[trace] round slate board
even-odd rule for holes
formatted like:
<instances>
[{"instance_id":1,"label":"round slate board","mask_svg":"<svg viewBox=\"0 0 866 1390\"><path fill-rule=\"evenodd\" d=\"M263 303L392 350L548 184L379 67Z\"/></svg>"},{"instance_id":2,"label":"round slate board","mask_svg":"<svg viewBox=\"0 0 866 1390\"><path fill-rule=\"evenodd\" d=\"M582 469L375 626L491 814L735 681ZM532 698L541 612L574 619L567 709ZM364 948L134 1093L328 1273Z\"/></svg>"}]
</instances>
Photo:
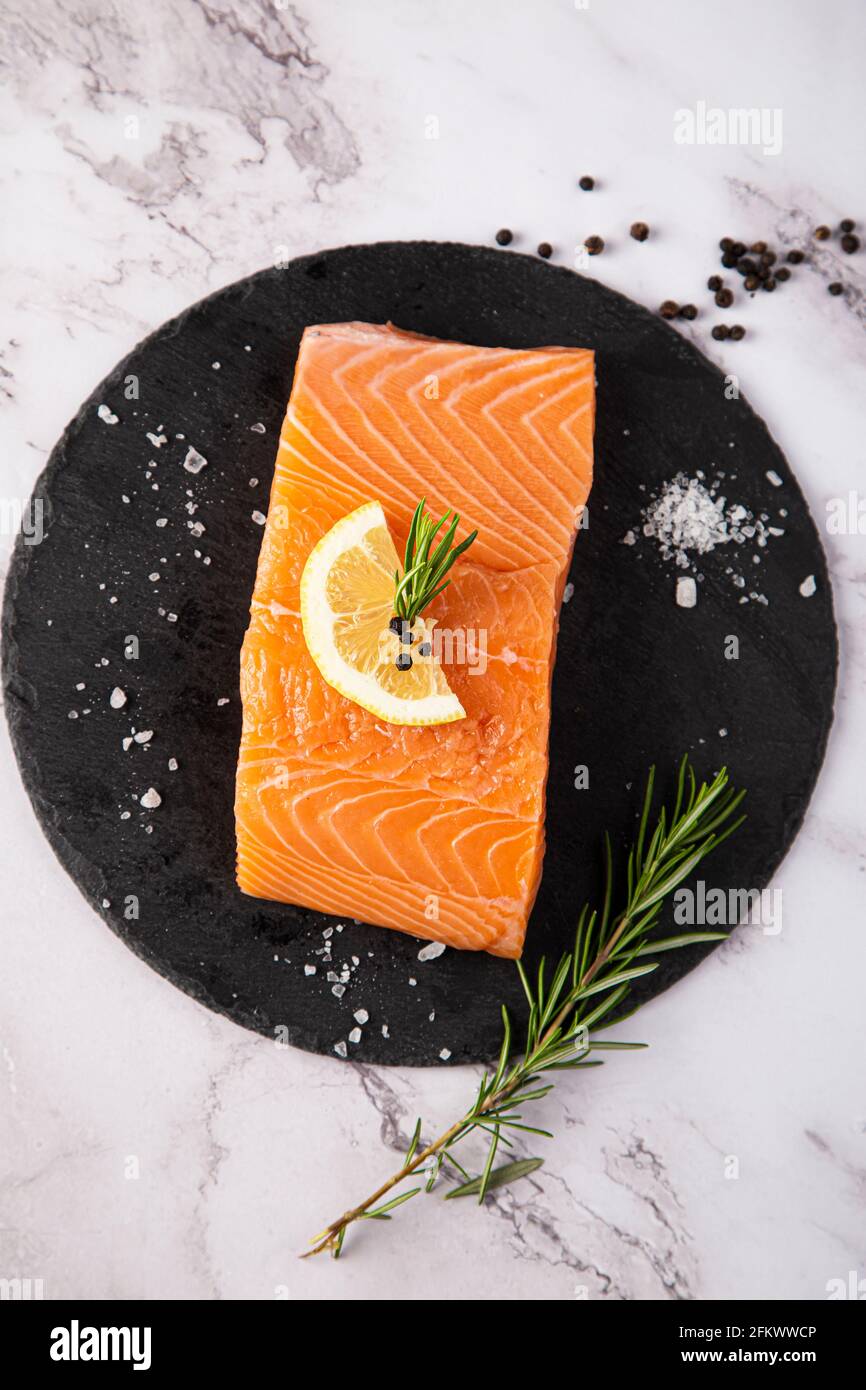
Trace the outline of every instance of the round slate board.
<instances>
[{"instance_id":1,"label":"round slate board","mask_svg":"<svg viewBox=\"0 0 866 1390\"><path fill-rule=\"evenodd\" d=\"M454 1063L488 1057L498 1047L500 1001L524 1018L515 965L483 955L449 951L431 963L418 961L420 942L396 933L242 896L234 885L233 784L240 727L238 662L262 531L251 513L266 510L276 444L305 325L359 319L485 346L591 345L597 352L596 482L571 569L575 592L563 610L554 684L545 869L527 940L527 963L568 948L582 901L599 892L602 833L609 828L620 851L634 830L641 781L654 760L668 792L677 759L688 750L703 775L727 763L735 783L748 787L749 824L704 865L710 886L764 888L797 833L818 772L831 722L837 653L830 584L819 538L790 469L762 423L742 399L728 399L720 372L663 321L594 281L521 255L451 244L395 243L337 249L255 275L207 298L148 338L100 385L61 438L34 493L44 504L45 540L17 546L8 581L3 619L5 705L24 782L53 849L88 899L132 949L188 994L246 1026L330 1055L364 1008L370 1018L350 1056L381 1063L436 1064L445 1049ZM649 539L621 544L653 491L679 470L725 471L727 495L784 528L752 565L752 547L721 547L705 558L696 608L675 606L675 571ZM702 960L703 949L665 955L638 995L657 994ZM209 461L197 476L181 467L190 445ZM137 798L151 785L163 796L158 811L143 810ZM154 731L150 744L121 748L131 728ZM326 976L346 966L350 977L340 999ZM116 684L129 693L127 708L113 710L108 697ZM806 600L798 586L813 573L818 591ZM739 659L724 656L728 637L739 638ZM120 418L112 425L97 415L103 402ZM575 788L577 767L588 769L589 788ZM729 568L745 575L746 589L735 587ZM321 955L330 926L332 962ZM752 590L769 600L740 602Z\"/></svg>"}]
</instances>

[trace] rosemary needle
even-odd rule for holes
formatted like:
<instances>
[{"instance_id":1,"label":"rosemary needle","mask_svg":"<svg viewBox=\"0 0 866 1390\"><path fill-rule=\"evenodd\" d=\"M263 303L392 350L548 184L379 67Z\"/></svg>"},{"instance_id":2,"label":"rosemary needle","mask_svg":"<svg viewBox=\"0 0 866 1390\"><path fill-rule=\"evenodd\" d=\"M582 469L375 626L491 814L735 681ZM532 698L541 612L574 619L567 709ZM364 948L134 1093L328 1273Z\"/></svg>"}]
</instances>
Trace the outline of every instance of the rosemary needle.
<instances>
[{"instance_id":1,"label":"rosemary needle","mask_svg":"<svg viewBox=\"0 0 866 1390\"><path fill-rule=\"evenodd\" d=\"M459 515L449 510L436 522L424 510L427 498L422 498L414 512L406 544L403 576L395 572L394 615L410 624L442 591L450 582L445 576L459 557L472 545L478 534L476 530L452 549L460 519ZM446 530L433 549L433 543L444 525Z\"/></svg>"},{"instance_id":2,"label":"rosemary needle","mask_svg":"<svg viewBox=\"0 0 866 1390\"><path fill-rule=\"evenodd\" d=\"M522 1052L514 1053L509 1012L502 1006L503 1041L495 1070L483 1072L473 1105L437 1139L422 1146L419 1118L402 1168L383 1183L365 1202L343 1214L314 1239L304 1257L326 1250L339 1257L348 1227L362 1219L391 1219L391 1212L423 1190L420 1185L387 1200L392 1189L410 1176L425 1177L424 1190L431 1191L445 1163L464 1180L445 1195L448 1199L474 1195L480 1204L492 1189L529 1175L543 1165L541 1158L520 1158L494 1168L500 1145L510 1149L515 1132L551 1137L549 1132L526 1123L521 1108L545 1097L553 1088L553 1081L540 1081L546 1073L602 1065L592 1052L641 1048L644 1044L602 1041L596 1035L611 1024L635 980L655 970L654 956L669 950L722 939L726 933L698 932L650 940L664 900L743 822L737 811L746 792L730 788L725 767L708 783L698 783L687 756L679 764L674 804L669 813L663 806L650 833L656 769L649 770L636 839L626 860L626 885L621 908L614 910L614 869L610 838L605 836L605 892L600 910L585 905L578 920L573 950L564 954L549 979L543 958L533 982L519 961L517 965L530 1013ZM480 1174L473 1178L452 1151L464 1138L478 1132L488 1136L487 1155ZM420 534L422 502L416 512L410 539Z\"/></svg>"}]
</instances>

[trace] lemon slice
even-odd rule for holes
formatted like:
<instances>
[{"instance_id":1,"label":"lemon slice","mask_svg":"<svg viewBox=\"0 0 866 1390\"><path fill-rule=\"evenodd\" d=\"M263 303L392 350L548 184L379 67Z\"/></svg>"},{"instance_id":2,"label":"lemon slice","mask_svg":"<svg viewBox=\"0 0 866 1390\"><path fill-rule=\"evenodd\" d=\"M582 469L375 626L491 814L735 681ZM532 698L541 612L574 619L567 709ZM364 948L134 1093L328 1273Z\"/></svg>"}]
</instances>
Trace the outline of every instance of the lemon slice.
<instances>
[{"instance_id":1,"label":"lemon slice","mask_svg":"<svg viewBox=\"0 0 866 1390\"><path fill-rule=\"evenodd\" d=\"M314 547L306 562L301 581L301 613L304 636L312 658L326 682L343 695L386 722L401 725L435 725L465 718L465 710L450 689L432 649L432 627L420 616L412 622L413 643L404 645L389 625L394 613L394 574L402 569L380 503L371 501L339 520ZM406 669L398 669L397 658L409 654L412 664Z\"/></svg>"}]
</instances>

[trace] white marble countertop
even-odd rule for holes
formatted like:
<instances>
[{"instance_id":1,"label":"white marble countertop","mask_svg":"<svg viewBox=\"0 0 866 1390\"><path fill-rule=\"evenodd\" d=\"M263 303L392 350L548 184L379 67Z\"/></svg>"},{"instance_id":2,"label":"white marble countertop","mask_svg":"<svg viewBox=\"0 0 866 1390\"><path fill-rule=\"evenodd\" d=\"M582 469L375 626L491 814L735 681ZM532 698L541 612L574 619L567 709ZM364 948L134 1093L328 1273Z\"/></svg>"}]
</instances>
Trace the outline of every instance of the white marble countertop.
<instances>
[{"instance_id":1,"label":"white marble countertop","mask_svg":"<svg viewBox=\"0 0 866 1390\"><path fill-rule=\"evenodd\" d=\"M465 1104L475 1071L376 1069L281 1049L204 1010L160 979L109 933L54 860L26 801L4 729L0 739L2 824L0 1277L43 1278L46 1297L149 1298L824 1299L828 1281L864 1268L863 968L866 535L826 535L843 648L837 717L826 764L804 827L776 880L784 895L784 930L773 937L749 928L641 1015L638 1032L652 1047L561 1083L543 1108L556 1137L542 1172L481 1209L417 1199L388 1227L365 1228L340 1264L295 1259L309 1234L390 1172L420 1110L433 1126ZM621 1L367 0L288 5L257 0L57 0L49 14L28 0L5 0L0 30L3 227L0 447L3 498L26 498L57 436L96 383L140 337L205 293L289 254L355 241L422 237L487 242L502 223L517 229L522 250L548 239L566 264L586 233L601 232L610 247L589 272L653 307L664 297L698 298L720 233L795 240L823 221L865 217L860 92L866 12L858 0L819 5ZM739 344L712 343L701 320L686 327L739 381L791 460L822 529L828 500L863 486L864 255L844 257L834 240L795 290L742 309L749 336ZM782 149L674 143L674 111L698 105L782 111ZM643 247L625 235L636 216L654 229ZM592 195L575 188L582 172L600 181ZM825 291L835 277L848 287L840 300Z\"/></svg>"}]
</instances>

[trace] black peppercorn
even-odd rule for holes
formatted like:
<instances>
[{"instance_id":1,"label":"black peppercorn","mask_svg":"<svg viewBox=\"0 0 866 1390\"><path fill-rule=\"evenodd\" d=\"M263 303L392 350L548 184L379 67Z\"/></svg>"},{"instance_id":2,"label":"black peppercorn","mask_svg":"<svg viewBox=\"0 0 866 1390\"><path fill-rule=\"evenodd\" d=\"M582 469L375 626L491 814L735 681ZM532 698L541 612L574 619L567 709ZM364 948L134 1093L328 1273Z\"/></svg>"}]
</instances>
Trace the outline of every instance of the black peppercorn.
<instances>
[{"instance_id":1,"label":"black peppercorn","mask_svg":"<svg viewBox=\"0 0 866 1390\"><path fill-rule=\"evenodd\" d=\"M496 233L495 238L496 242L501 246L507 246L513 241L513 234L511 230L507 228L502 228Z\"/></svg>"},{"instance_id":2,"label":"black peppercorn","mask_svg":"<svg viewBox=\"0 0 866 1390\"><path fill-rule=\"evenodd\" d=\"M758 267L755 261L748 257L743 257L738 261L737 268L740 274L745 275L756 274Z\"/></svg>"},{"instance_id":3,"label":"black peppercorn","mask_svg":"<svg viewBox=\"0 0 866 1390\"><path fill-rule=\"evenodd\" d=\"M797 265L803 262L804 258L804 254L801 250L793 249L787 252L786 258L789 264Z\"/></svg>"},{"instance_id":4,"label":"black peppercorn","mask_svg":"<svg viewBox=\"0 0 866 1390\"><path fill-rule=\"evenodd\" d=\"M662 317L666 319L672 319L679 313L679 306L675 301L667 300L661 304L659 311Z\"/></svg>"},{"instance_id":5,"label":"black peppercorn","mask_svg":"<svg viewBox=\"0 0 866 1390\"><path fill-rule=\"evenodd\" d=\"M768 292L776 290L776 279L772 276L768 276L763 282L763 289Z\"/></svg>"},{"instance_id":6,"label":"black peppercorn","mask_svg":"<svg viewBox=\"0 0 866 1390\"><path fill-rule=\"evenodd\" d=\"M537 246L537 254L544 259L548 259L552 254L552 247L550 243L542 242Z\"/></svg>"},{"instance_id":7,"label":"black peppercorn","mask_svg":"<svg viewBox=\"0 0 866 1390\"><path fill-rule=\"evenodd\" d=\"M753 292L760 288L761 282L759 278L755 275L745 277L744 283L744 288L748 291Z\"/></svg>"},{"instance_id":8,"label":"black peppercorn","mask_svg":"<svg viewBox=\"0 0 866 1390\"><path fill-rule=\"evenodd\" d=\"M815 238L821 241L829 239L831 235L831 231L829 227L822 224L815 229L814 234Z\"/></svg>"},{"instance_id":9,"label":"black peppercorn","mask_svg":"<svg viewBox=\"0 0 866 1390\"><path fill-rule=\"evenodd\" d=\"M734 301L734 296L731 290L724 288L715 293L715 302L717 306L724 308L730 307Z\"/></svg>"},{"instance_id":10,"label":"black peppercorn","mask_svg":"<svg viewBox=\"0 0 866 1390\"><path fill-rule=\"evenodd\" d=\"M579 180L579 187L585 191L591 191L595 185L594 179L590 176L584 175Z\"/></svg>"},{"instance_id":11,"label":"black peppercorn","mask_svg":"<svg viewBox=\"0 0 866 1390\"><path fill-rule=\"evenodd\" d=\"M636 241L643 242L649 237L649 228L647 224L643 222L636 222L631 225L630 234Z\"/></svg>"},{"instance_id":12,"label":"black peppercorn","mask_svg":"<svg viewBox=\"0 0 866 1390\"><path fill-rule=\"evenodd\" d=\"M723 282L722 278L717 275L709 276L707 283L707 288L712 291L716 291L722 288Z\"/></svg>"},{"instance_id":13,"label":"black peppercorn","mask_svg":"<svg viewBox=\"0 0 866 1390\"><path fill-rule=\"evenodd\" d=\"M784 265L775 271L775 278L777 282L782 282L787 281L790 277L791 272Z\"/></svg>"},{"instance_id":14,"label":"black peppercorn","mask_svg":"<svg viewBox=\"0 0 866 1390\"><path fill-rule=\"evenodd\" d=\"M856 224L853 219L847 218L840 221L839 228L840 232L847 234L853 231Z\"/></svg>"},{"instance_id":15,"label":"black peppercorn","mask_svg":"<svg viewBox=\"0 0 866 1390\"><path fill-rule=\"evenodd\" d=\"M729 269L735 267L737 263L737 256L732 252L726 252L721 258L721 265L725 268Z\"/></svg>"},{"instance_id":16,"label":"black peppercorn","mask_svg":"<svg viewBox=\"0 0 866 1390\"><path fill-rule=\"evenodd\" d=\"M728 237L723 237L719 243L719 247L723 252L728 253L733 249L734 243L732 239Z\"/></svg>"},{"instance_id":17,"label":"black peppercorn","mask_svg":"<svg viewBox=\"0 0 866 1390\"><path fill-rule=\"evenodd\" d=\"M585 238L584 246L590 255L596 255L601 253L604 249L604 240L599 236L593 235Z\"/></svg>"},{"instance_id":18,"label":"black peppercorn","mask_svg":"<svg viewBox=\"0 0 866 1390\"><path fill-rule=\"evenodd\" d=\"M679 316L688 320L694 320L697 316L698 311L695 305L691 304L686 304L679 310Z\"/></svg>"},{"instance_id":19,"label":"black peppercorn","mask_svg":"<svg viewBox=\"0 0 866 1390\"><path fill-rule=\"evenodd\" d=\"M772 266L775 262L777 258L776 253L772 251L766 251L760 256L761 263L768 266Z\"/></svg>"},{"instance_id":20,"label":"black peppercorn","mask_svg":"<svg viewBox=\"0 0 866 1390\"><path fill-rule=\"evenodd\" d=\"M723 324L719 324L712 327L711 335L715 340L720 341L727 339L729 336L729 328Z\"/></svg>"},{"instance_id":21,"label":"black peppercorn","mask_svg":"<svg viewBox=\"0 0 866 1390\"><path fill-rule=\"evenodd\" d=\"M841 248L847 254L852 254L859 250L860 246L859 238L855 235L849 233L842 236L841 241Z\"/></svg>"},{"instance_id":22,"label":"black peppercorn","mask_svg":"<svg viewBox=\"0 0 866 1390\"><path fill-rule=\"evenodd\" d=\"M767 252L767 243L763 241L756 241L750 248L753 253L760 254Z\"/></svg>"},{"instance_id":23,"label":"black peppercorn","mask_svg":"<svg viewBox=\"0 0 866 1390\"><path fill-rule=\"evenodd\" d=\"M843 294L843 285L839 282L833 282L828 285L828 292L832 295L837 296Z\"/></svg>"},{"instance_id":24,"label":"black peppercorn","mask_svg":"<svg viewBox=\"0 0 866 1390\"><path fill-rule=\"evenodd\" d=\"M745 328L740 325L733 325L730 329L729 335L731 339L740 340L744 337L746 332Z\"/></svg>"}]
</instances>

